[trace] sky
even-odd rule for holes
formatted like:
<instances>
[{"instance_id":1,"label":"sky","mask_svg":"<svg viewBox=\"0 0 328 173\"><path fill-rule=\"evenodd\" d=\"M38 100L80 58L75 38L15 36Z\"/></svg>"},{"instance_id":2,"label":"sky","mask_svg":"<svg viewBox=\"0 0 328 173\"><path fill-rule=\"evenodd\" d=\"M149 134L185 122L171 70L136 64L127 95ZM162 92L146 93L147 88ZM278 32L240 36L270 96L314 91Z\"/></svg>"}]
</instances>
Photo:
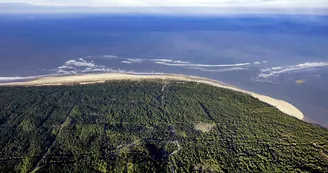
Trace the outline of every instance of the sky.
<instances>
[{"instance_id":1,"label":"sky","mask_svg":"<svg viewBox=\"0 0 328 173\"><path fill-rule=\"evenodd\" d=\"M328 0L0 0L0 13L50 13L54 12L75 13L103 13L136 13L165 14L169 15L174 14L199 15L210 15L233 14L293 14L328 15Z\"/></svg>"},{"instance_id":2,"label":"sky","mask_svg":"<svg viewBox=\"0 0 328 173\"><path fill-rule=\"evenodd\" d=\"M88 6L92 7L96 6L205 6L228 7L238 7L242 6L251 7L262 7L269 8L273 7L292 8L328 8L328 0L1 0L0 3L25 3L33 5L52 6Z\"/></svg>"}]
</instances>

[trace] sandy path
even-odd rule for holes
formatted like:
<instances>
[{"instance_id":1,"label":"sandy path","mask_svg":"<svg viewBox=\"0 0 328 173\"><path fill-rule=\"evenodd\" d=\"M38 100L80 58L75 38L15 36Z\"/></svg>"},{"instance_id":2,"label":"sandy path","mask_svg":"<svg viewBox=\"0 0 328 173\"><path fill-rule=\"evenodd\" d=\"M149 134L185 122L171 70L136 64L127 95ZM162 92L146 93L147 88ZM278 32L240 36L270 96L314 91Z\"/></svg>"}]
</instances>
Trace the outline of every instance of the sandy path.
<instances>
[{"instance_id":1,"label":"sandy path","mask_svg":"<svg viewBox=\"0 0 328 173\"><path fill-rule=\"evenodd\" d=\"M68 76L46 77L40 78L30 81L24 82L6 83L0 84L0 85L5 86L17 86L21 85L26 86L31 86L54 85L79 84L83 84L102 83L109 80L145 80L145 79L149 80L153 79L154 80L158 79L163 80L190 81L194 81L197 82L211 85L217 87L224 88L248 94L258 99L275 107L281 111L289 115L297 118L303 120L304 116L301 111L291 104L285 101L276 99L263 95L244 90L210 79L192 76L180 75L171 74L155 75L139 75L119 73L105 73L101 74L88 74Z\"/></svg>"}]
</instances>

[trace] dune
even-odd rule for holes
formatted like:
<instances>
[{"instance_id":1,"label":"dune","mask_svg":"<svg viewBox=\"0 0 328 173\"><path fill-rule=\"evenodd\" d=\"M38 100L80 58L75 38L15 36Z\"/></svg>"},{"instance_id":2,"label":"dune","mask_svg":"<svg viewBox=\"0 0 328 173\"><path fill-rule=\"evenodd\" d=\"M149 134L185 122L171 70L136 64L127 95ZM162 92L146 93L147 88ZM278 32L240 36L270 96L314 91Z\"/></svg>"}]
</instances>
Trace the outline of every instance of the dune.
<instances>
[{"instance_id":1,"label":"dune","mask_svg":"<svg viewBox=\"0 0 328 173\"><path fill-rule=\"evenodd\" d=\"M259 100L277 108L277 109L286 114L297 118L303 121L304 117L303 113L291 104L285 101L277 99L267 96L244 90L238 88L215 80L200 77L172 74L150 75L124 74L126 73L103 73L101 74L84 74L69 76L44 77L29 81L23 82L4 83L0 84L0 85L5 86L30 86L53 85L58 85L81 84L86 84L103 83L104 81L115 80L158 80L168 81L172 80L177 81L192 81L205 84L211 85L217 87L228 89L239 92L248 94L255 98L259 99Z\"/></svg>"}]
</instances>

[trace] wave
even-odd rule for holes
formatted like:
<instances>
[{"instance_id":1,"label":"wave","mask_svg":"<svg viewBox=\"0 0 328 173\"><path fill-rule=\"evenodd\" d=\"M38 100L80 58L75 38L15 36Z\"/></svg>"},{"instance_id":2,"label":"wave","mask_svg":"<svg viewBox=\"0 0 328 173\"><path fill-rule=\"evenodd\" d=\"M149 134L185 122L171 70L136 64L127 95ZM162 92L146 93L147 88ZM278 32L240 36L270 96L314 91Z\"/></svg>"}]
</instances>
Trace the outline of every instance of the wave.
<instances>
[{"instance_id":1,"label":"wave","mask_svg":"<svg viewBox=\"0 0 328 173\"><path fill-rule=\"evenodd\" d=\"M121 57L114 55L97 55L95 56L86 56L82 59L117 59Z\"/></svg>"},{"instance_id":2,"label":"wave","mask_svg":"<svg viewBox=\"0 0 328 173\"><path fill-rule=\"evenodd\" d=\"M101 71L98 69L103 69L106 67L102 65L98 65L92 61L86 61L85 59L81 58L77 59L79 60L72 60L66 61L62 66L56 67L58 68L53 70L56 71L56 74L63 75L77 74L80 73L96 71Z\"/></svg>"},{"instance_id":3,"label":"wave","mask_svg":"<svg viewBox=\"0 0 328 173\"><path fill-rule=\"evenodd\" d=\"M84 60L84 59L81 58L77 60L70 60L65 62L63 66L57 67L60 68L72 68L72 66L79 67L94 67L95 65L92 61L90 62Z\"/></svg>"},{"instance_id":4,"label":"wave","mask_svg":"<svg viewBox=\"0 0 328 173\"><path fill-rule=\"evenodd\" d=\"M118 56L114 55L103 55L104 58L120 58Z\"/></svg>"},{"instance_id":5,"label":"wave","mask_svg":"<svg viewBox=\"0 0 328 173\"><path fill-rule=\"evenodd\" d=\"M248 63L225 64L201 64L191 63L187 61L175 60L171 59L159 58L153 59L131 58L126 58L110 55L110 57L115 57L121 59L121 63L128 64L138 63L149 62L155 63L160 65L180 67L191 69L200 70L206 72L214 72L218 73L221 72L225 72L241 70L248 70L242 67L257 64L261 64L260 62ZM112 69L113 68L108 68L102 65L98 65L91 61L87 61L82 58L76 60L72 60L65 62L63 66L57 68L58 73L65 74L85 73L94 72L121 72L123 71ZM216 67L221 69L212 69Z\"/></svg>"},{"instance_id":6,"label":"wave","mask_svg":"<svg viewBox=\"0 0 328 173\"><path fill-rule=\"evenodd\" d=\"M131 64L133 62L129 61L121 61L121 63L127 64Z\"/></svg>"},{"instance_id":7,"label":"wave","mask_svg":"<svg viewBox=\"0 0 328 173\"><path fill-rule=\"evenodd\" d=\"M147 59L136 59L130 58L126 58L126 60L127 60L134 63L141 63Z\"/></svg>"},{"instance_id":8,"label":"wave","mask_svg":"<svg viewBox=\"0 0 328 173\"><path fill-rule=\"evenodd\" d=\"M173 62L176 63L181 63L181 64L185 63L186 64L191 62L186 61L182 61L178 60Z\"/></svg>"},{"instance_id":9,"label":"wave","mask_svg":"<svg viewBox=\"0 0 328 173\"><path fill-rule=\"evenodd\" d=\"M58 69L56 74L63 75L76 74L77 74L77 71L74 69L73 69L69 71L62 69Z\"/></svg>"},{"instance_id":10,"label":"wave","mask_svg":"<svg viewBox=\"0 0 328 173\"><path fill-rule=\"evenodd\" d=\"M113 55L104 55L104 57L117 58L122 59L121 63L130 64L135 63L152 62L157 64L169 66L184 67L235 67L246 66L250 65L255 64L255 65L263 63L267 63L267 61L258 62L250 63L246 63L226 64L201 64L191 63L188 61L176 60L164 58L149 59L137 58L126 58ZM76 64L77 64L81 66L83 65L87 66L89 65L91 66L93 64L85 64L83 63L87 63L80 58L79 60L83 61L81 62L71 62L69 63ZM69 61L73 61L75 60L71 60Z\"/></svg>"},{"instance_id":11,"label":"wave","mask_svg":"<svg viewBox=\"0 0 328 173\"><path fill-rule=\"evenodd\" d=\"M58 69L72 69L74 67L68 66L63 65L63 66L58 67Z\"/></svg>"},{"instance_id":12,"label":"wave","mask_svg":"<svg viewBox=\"0 0 328 173\"><path fill-rule=\"evenodd\" d=\"M60 74L47 74L45 75L29 76L23 76L25 77L19 76L4 77L0 77L0 82L8 82L19 81L30 80L43 77L53 76L57 76Z\"/></svg>"},{"instance_id":13,"label":"wave","mask_svg":"<svg viewBox=\"0 0 328 173\"><path fill-rule=\"evenodd\" d=\"M135 72L132 74L145 75L163 75L168 73L154 72Z\"/></svg>"},{"instance_id":14,"label":"wave","mask_svg":"<svg viewBox=\"0 0 328 173\"><path fill-rule=\"evenodd\" d=\"M285 73L289 73L294 72L307 70L318 67L323 67L328 66L328 62L306 62L296 65L290 66L286 66L274 67L266 69L262 69L260 75L259 73L258 78L267 78L275 76L279 76L281 74Z\"/></svg>"},{"instance_id":15,"label":"wave","mask_svg":"<svg viewBox=\"0 0 328 173\"><path fill-rule=\"evenodd\" d=\"M251 63L246 63L230 64L218 64L214 65L208 64L198 64L182 63L173 63L159 62L155 62L155 63L163 65L171 66L188 67L231 67L244 66L251 65Z\"/></svg>"},{"instance_id":16,"label":"wave","mask_svg":"<svg viewBox=\"0 0 328 173\"><path fill-rule=\"evenodd\" d=\"M28 76L24 77L20 76L6 77L0 77L0 82L8 82L24 80L29 80L41 77L59 75L69 75L91 73L96 73L100 72L111 73L119 73L142 74L166 74L161 72L135 72L131 70L114 69L104 65L96 63L98 58L105 59L117 59L121 60L121 63L127 64L148 62L149 63L155 63L160 65L181 67L185 68L198 70L206 72L217 72L215 73L224 72L242 70L246 70L245 66L256 64L258 64L257 62L253 63L247 63L225 64L201 64L191 63L188 61L177 60L161 58L153 59L129 58L121 57L113 55L99 55L95 56L88 56L81 58L69 60L65 62L60 66L54 69L48 69L48 75L32 76Z\"/></svg>"},{"instance_id":17,"label":"wave","mask_svg":"<svg viewBox=\"0 0 328 173\"><path fill-rule=\"evenodd\" d=\"M190 62L188 61L175 60L169 59L145 59L147 60L155 62L159 62L174 63L186 63L186 64Z\"/></svg>"},{"instance_id":18,"label":"wave","mask_svg":"<svg viewBox=\"0 0 328 173\"><path fill-rule=\"evenodd\" d=\"M37 78L37 76L33 76L21 77L18 76L14 77L0 77L0 81L10 81L25 80Z\"/></svg>"},{"instance_id":19,"label":"wave","mask_svg":"<svg viewBox=\"0 0 328 173\"><path fill-rule=\"evenodd\" d=\"M173 62L173 60L169 59L149 59L150 61L161 62Z\"/></svg>"},{"instance_id":20,"label":"wave","mask_svg":"<svg viewBox=\"0 0 328 173\"><path fill-rule=\"evenodd\" d=\"M244 70L248 70L248 68L236 67L229 68L217 69L208 69L200 67L192 67L189 69L194 69L206 72L214 72L219 73L224 72L237 71Z\"/></svg>"}]
</instances>

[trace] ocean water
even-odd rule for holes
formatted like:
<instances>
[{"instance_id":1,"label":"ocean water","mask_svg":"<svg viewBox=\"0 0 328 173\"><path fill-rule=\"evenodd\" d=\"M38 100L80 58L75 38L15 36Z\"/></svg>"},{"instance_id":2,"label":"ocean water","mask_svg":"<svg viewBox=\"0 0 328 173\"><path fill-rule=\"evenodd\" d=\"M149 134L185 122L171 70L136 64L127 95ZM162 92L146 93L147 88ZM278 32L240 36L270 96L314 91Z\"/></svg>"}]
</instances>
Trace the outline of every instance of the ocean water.
<instances>
[{"instance_id":1,"label":"ocean water","mask_svg":"<svg viewBox=\"0 0 328 173\"><path fill-rule=\"evenodd\" d=\"M242 15L207 17L187 16L182 17L173 16L128 15L82 14L0 14L0 82L7 82L27 80L42 76L57 75L67 75L83 73L118 72L145 74L170 73L193 75L215 79L248 90L288 101L300 109L304 114L307 121L328 127L328 16L286 15Z\"/></svg>"}]
</instances>

